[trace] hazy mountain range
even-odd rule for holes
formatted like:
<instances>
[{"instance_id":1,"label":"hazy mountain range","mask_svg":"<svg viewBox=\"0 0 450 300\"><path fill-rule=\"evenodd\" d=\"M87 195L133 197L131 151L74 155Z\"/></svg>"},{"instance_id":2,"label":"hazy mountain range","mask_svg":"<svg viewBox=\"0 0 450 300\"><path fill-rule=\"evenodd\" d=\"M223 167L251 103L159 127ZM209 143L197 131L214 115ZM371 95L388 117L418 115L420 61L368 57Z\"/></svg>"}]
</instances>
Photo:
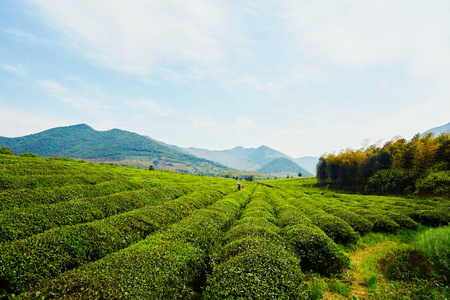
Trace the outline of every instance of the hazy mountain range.
<instances>
[{"instance_id":1,"label":"hazy mountain range","mask_svg":"<svg viewBox=\"0 0 450 300\"><path fill-rule=\"evenodd\" d=\"M182 148L157 141L151 138L134 133L118 129L113 129L106 131L98 131L85 124L71 126L54 128L42 132L21 137L13 138L0 137L0 147L8 147L17 155L24 153L32 153L39 156L48 157L65 157L98 162L113 162L117 164L139 167L146 167L153 165L158 168L169 169L191 173L210 172L223 172L232 169L251 171L276 176L297 176L299 172L304 176L314 176L292 159L280 152L265 146L247 149L240 147L222 151L214 151L192 148ZM278 160L278 158L285 158L285 160Z\"/></svg>"},{"instance_id":2,"label":"hazy mountain range","mask_svg":"<svg viewBox=\"0 0 450 300\"><path fill-rule=\"evenodd\" d=\"M21 137L13 138L0 137L0 147L9 147L15 154L30 153L45 157L65 157L98 162L112 162L123 165L145 168L153 165L158 168L180 171L189 173L218 172L226 172L232 170L244 170L276 176L297 176L299 172L306 177L315 175L315 167L319 158L310 156L299 158L292 158L278 151L263 145L257 148L250 148L236 147L228 150L214 151L192 147L188 148L183 148L155 140L149 137L118 129L113 129L106 131L98 131L85 124L54 128L42 132ZM444 132L450 132L450 123L428 130L423 133L433 132L437 134Z\"/></svg>"},{"instance_id":3,"label":"hazy mountain range","mask_svg":"<svg viewBox=\"0 0 450 300\"><path fill-rule=\"evenodd\" d=\"M232 168L244 170L254 171L266 174L276 174L280 176L290 175L295 176L300 172L304 176L314 176L315 171L312 172L294 159L278 151L263 145L257 148L250 148L236 147L228 150L216 151L218 150L212 151L204 149L189 147L191 148L178 148L182 151L206 159L218 162ZM283 157L283 161L279 159ZM315 163L313 169L315 169ZM317 164L318 157L316 161Z\"/></svg>"},{"instance_id":4,"label":"hazy mountain range","mask_svg":"<svg viewBox=\"0 0 450 300\"><path fill-rule=\"evenodd\" d=\"M430 129L424 132L423 134L426 134L432 132L438 135L442 133L446 132L450 133L450 123L447 123L447 124L437 127Z\"/></svg>"}]
</instances>

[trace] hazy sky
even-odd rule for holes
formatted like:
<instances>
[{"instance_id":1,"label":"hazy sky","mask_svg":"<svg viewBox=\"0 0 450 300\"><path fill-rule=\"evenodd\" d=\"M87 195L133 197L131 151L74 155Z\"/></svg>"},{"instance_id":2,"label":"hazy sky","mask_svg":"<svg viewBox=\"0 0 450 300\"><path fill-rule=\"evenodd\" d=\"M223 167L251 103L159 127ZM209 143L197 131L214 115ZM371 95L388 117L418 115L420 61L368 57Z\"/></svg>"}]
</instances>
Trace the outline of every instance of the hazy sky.
<instances>
[{"instance_id":1,"label":"hazy sky","mask_svg":"<svg viewBox=\"0 0 450 300\"><path fill-rule=\"evenodd\" d=\"M357 0L326 1L303 0L241 0L237 1L193 0L184 1L168 0L3 0L0 6L0 136L15 137L38 132L54 127L85 123L97 130L124 129L183 147L193 146L213 150L229 149L236 146L255 147L266 145L296 158L308 155L317 156L347 148L360 148L364 143L373 144L399 135L409 139L416 133L448 123L450 119L450 0Z\"/></svg>"}]
</instances>

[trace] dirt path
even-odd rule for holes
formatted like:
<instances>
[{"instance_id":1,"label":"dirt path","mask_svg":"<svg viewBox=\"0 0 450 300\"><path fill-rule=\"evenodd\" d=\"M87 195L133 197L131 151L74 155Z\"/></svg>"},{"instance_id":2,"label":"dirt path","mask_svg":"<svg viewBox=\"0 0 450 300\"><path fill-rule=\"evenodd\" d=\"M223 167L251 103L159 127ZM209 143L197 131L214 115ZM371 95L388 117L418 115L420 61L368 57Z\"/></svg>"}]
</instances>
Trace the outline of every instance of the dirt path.
<instances>
[{"instance_id":1,"label":"dirt path","mask_svg":"<svg viewBox=\"0 0 450 300\"><path fill-rule=\"evenodd\" d=\"M369 299L367 295L367 287L363 279L370 277L370 275L364 269L363 264L373 255L382 248L391 247L397 244L396 242L390 241L389 242L385 242L371 246L368 246L363 249L359 249L355 251L349 253L351 260L352 267L347 270L347 275L352 282L350 294L350 298L354 297L357 299ZM381 278L377 278L377 284L379 284Z\"/></svg>"}]
</instances>

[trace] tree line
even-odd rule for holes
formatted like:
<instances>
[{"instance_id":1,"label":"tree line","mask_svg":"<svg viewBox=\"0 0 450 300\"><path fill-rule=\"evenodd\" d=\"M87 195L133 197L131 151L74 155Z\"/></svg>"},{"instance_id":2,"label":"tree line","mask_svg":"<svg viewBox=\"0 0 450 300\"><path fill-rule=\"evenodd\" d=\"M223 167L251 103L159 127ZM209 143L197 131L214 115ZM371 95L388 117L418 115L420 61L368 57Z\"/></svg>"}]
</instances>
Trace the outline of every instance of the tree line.
<instances>
[{"instance_id":1,"label":"tree line","mask_svg":"<svg viewBox=\"0 0 450 300\"><path fill-rule=\"evenodd\" d=\"M354 150L349 148L337 154L328 154L321 157L316 167L318 183L324 185L365 193L380 194L423 194L450 195L450 134L446 133L436 136L432 133L423 135L417 134L409 141L403 138L396 138L387 142L381 148L373 145L365 149Z\"/></svg>"}]
</instances>

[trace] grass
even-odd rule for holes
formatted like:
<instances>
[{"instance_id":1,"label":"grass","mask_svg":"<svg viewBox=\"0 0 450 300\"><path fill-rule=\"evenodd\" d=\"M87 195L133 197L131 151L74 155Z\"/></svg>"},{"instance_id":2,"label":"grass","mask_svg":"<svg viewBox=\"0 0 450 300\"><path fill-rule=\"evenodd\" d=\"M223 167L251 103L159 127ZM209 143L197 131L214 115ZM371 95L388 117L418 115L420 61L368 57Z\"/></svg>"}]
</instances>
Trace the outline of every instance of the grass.
<instances>
[{"instance_id":1,"label":"grass","mask_svg":"<svg viewBox=\"0 0 450 300\"><path fill-rule=\"evenodd\" d=\"M427 240L432 236L441 239L448 239L448 235L449 227L434 229L425 226L421 226L418 231L410 230L401 230L397 234L379 233L370 233L363 236L354 247L345 247L341 245L340 248L346 251L351 258L351 262L350 266L345 273L333 278L327 278L318 274L311 274L305 277L305 284L309 287L307 299L377 299L381 300L402 299L416 299L420 300L431 299L442 300L447 299L450 295L449 287L441 282L420 280L413 282L392 281L385 278L380 269L379 261L389 253L395 249L403 249L410 248L412 244L421 239Z\"/></svg>"}]
</instances>

